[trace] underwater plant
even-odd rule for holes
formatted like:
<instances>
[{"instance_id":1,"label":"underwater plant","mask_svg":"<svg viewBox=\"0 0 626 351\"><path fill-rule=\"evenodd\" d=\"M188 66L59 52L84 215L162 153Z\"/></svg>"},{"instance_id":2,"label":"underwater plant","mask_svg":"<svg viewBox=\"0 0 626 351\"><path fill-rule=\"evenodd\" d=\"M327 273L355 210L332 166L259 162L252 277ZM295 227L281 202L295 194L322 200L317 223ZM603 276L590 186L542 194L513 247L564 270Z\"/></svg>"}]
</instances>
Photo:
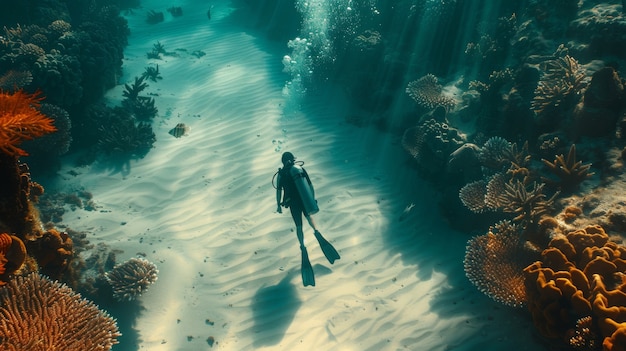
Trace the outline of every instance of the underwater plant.
<instances>
[{"instance_id":1,"label":"underwater plant","mask_svg":"<svg viewBox=\"0 0 626 351\"><path fill-rule=\"evenodd\" d=\"M137 76L134 81L131 85L125 83L125 89L122 94L125 98L132 101L137 100L139 93L148 87L148 84L144 82L145 76Z\"/></svg>"},{"instance_id":2,"label":"underwater plant","mask_svg":"<svg viewBox=\"0 0 626 351\"><path fill-rule=\"evenodd\" d=\"M160 76L159 67L157 63L156 67L151 66L145 67L145 71L143 72L141 77L145 78L143 79L148 79L154 82L158 82L156 81L162 79L162 78L161 74Z\"/></svg>"},{"instance_id":3,"label":"underwater plant","mask_svg":"<svg viewBox=\"0 0 626 351\"><path fill-rule=\"evenodd\" d=\"M135 77L134 83L130 85L125 83L125 89L122 95L126 98L122 102L122 106L132 115L139 121L148 121L155 117L158 112L158 110L155 105L155 101L153 98L144 96L139 96L139 93L149 86L144 81L147 75L141 75L143 76Z\"/></svg>"},{"instance_id":4,"label":"underwater plant","mask_svg":"<svg viewBox=\"0 0 626 351\"><path fill-rule=\"evenodd\" d=\"M164 21L164 16L163 12L157 12L153 10L149 10L146 15L146 22L149 24L156 24Z\"/></svg>"},{"instance_id":5,"label":"underwater plant","mask_svg":"<svg viewBox=\"0 0 626 351\"><path fill-rule=\"evenodd\" d=\"M130 114L120 107L112 109L108 112L110 119L108 124L104 124L99 127L98 150L107 155L119 155L127 157L144 157L152 147L156 139L155 135L150 124L143 122L136 123Z\"/></svg>"},{"instance_id":6,"label":"underwater plant","mask_svg":"<svg viewBox=\"0 0 626 351\"><path fill-rule=\"evenodd\" d=\"M169 52L166 51L164 45L158 41L153 45L153 47L151 51L147 53L147 58L152 59L162 59L161 54L166 55L171 55L169 56L175 55L175 53Z\"/></svg>"},{"instance_id":7,"label":"underwater plant","mask_svg":"<svg viewBox=\"0 0 626 351\"><path fill-rule=\"evenodd\" d=\"M179 6L174 6L166 9L173 17L179 17L183 15L183 12L181 7Z\"/></svg>"},{"instance_id":8,"label":"underwater plant","mask_svg":"<svg viewBox=\"0 0 626 351\"><path fill-rule=\"evenodd\" d=\"M126 99L122 101L122 106L135 117L136 120L141 121L148 121L153 119L157 115L158 111L157 107L155 105L155 100L151 97L138 96L135 100Z\"/></svg>"}]
</instances>

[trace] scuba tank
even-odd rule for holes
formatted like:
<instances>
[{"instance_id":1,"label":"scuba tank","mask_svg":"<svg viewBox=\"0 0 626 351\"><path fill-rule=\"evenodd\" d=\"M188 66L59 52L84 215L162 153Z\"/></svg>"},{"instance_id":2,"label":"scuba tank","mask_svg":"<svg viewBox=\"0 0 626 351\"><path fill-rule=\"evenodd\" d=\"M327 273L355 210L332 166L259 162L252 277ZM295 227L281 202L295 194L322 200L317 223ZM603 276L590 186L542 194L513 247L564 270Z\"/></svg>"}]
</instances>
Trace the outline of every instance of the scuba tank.
<instances>
[{"instance_id":1,"label":"scuba tank","mask_svg":"<svg viewBox=\"0 0 626 351\"><path fill-rule=\"evenodd\" d=\"M315 201L314 191L313 187L309 183L307 174L304 170L300 165L294 164L290 170L290 174L295 184L297 190L301 198L304 209L310 216L319 212L319 208L316 199Z\"/></svg>"}]
</instances>

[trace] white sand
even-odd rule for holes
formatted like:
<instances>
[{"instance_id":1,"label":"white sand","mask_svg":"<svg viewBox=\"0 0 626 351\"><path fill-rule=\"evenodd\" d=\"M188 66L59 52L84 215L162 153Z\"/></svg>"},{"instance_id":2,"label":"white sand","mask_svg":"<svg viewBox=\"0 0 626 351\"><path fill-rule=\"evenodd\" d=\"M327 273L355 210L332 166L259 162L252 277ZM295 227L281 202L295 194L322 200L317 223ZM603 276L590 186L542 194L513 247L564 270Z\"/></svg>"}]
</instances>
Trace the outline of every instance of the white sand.
<instances>
[{"instance_id":1,"label":"white sand","mask_svg":"<svg viewBox=\"0 0 626 351\"><path fill-rule=\"evenodd\" d=\"M208 337L216 338L215 350L533 350L540 348L531 341L533 328L525 312L501 307L478 292L464 277L462 262L467 234L450 231L436 209L438 195L405 164L406 157L397 139L372 130L357 128L344 122L349 107L338 91L327 91L294 111L284 111L289 102L280 92L288 76L282 72L281 58L289 49L267 41L231 18L227 1L213 1L212 20L206 18L207 5L196 2L144 1L145 7L127 16L131 30L120 86L109 93L112 103L119 102L124 83L129 83L151 63L158 64L163 80L149 84L148 92L158 94L156 101L160 113L153 123L158 142L146 157L118 168L66 166L61 172L65 188L83 187L93 193L99 211L78 210L66 214L63 221L73 228L93 232L89 239L123 251L118 257L119 263L142 252L160 268L159 279L140 299L145 308L136 323L142 351L209 350ZM300 275L300 253L290 213L275 214L275 191L270 182L280 163L281 152L289 150L304 162L315 186L322 212L315 216L320 230L343 257L332 266L326 261L309 227L305 231L305 237L318 286L303 288ZM146 55L157 41L179 56L166 56L161 60L147 60ZM145 25L145 13L150 9L165 12L166 22L155 25ZM167 134L179 121L192 127L189 136L177 139ZM164 10L171 5L183 6L184 16L174 19ZM404 208L412 202L416 205L403 221L398 220ZM199 59L190 54L197 49L207 53ZM113 350L126 350L123 340ZM75 177L66 174L70 169L81 174Z\"/></svg>"}]
</instances>

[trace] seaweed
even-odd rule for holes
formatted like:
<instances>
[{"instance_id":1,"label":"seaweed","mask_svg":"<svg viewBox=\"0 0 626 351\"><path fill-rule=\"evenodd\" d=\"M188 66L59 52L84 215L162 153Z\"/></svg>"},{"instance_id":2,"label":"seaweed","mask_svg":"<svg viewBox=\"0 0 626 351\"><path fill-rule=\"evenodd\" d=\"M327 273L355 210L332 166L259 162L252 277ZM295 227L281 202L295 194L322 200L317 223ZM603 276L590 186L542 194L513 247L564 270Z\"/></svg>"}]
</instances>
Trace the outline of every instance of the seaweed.
<instances>
[{"instance_id":1,"label":"seaweed","mask_svg":"<svg viewBox=\"0 0 626 351\"><path fill-rule=\"evenodd\" d=\"M149 10L146 16L146 22L149 24L156 24L164 21L164 16L163 12L157 12L153 10Z\"/></svg>"},{"instance_id":2,"label":"seaweed","mask_svg":"<svg viewBox=\"0 0 626 351\"><path fill-rule=\"evenodd\" d=\"M182 8L177 6L174 6L167 9L167 11L174 17L179 17L183 15Z\"/></svg>"},{"instance_id":3,"label":"seaweed","mask_svg":"<svg viewBox=\"0 0 626 351\"><path fill-rule=\"evenodd\" d=\"M135 81L132 85L126 84L125 85L125 89L123 93L123 96L129 100L137 100L139 93L149 86L148 85L148 84L144 82L145 76L140 76L142 77L135 77Z\"/></svg>"},{"instance_id":4,"label":"seaweed","mask_svg":"<svg viewBox=\"0 0 626 351\"><path fill-rule=\"evenodd\" d=\"M145 67L145 71L143 73L141 77L145 79L148 79L154 82L158 82L156 81L162 78L159 71L159 67L157 64L156 67L151 66Z\"/></svg>"},{"instance_id":5,"label":"seaweed","mask_svg":"<svg viewBox=\"0 0 626 351\"><path fill-rule=\"evenodd\" d=\"M155 105L155 100L150 97L138 97L134 100L125 99L122 103L123 107L134 116L136 120L143 121L149 121L157 115L158 111Z\"/></svg>"},{"instance_id":6,"label":"seaweed","mask_svg":"<svg viewBox=\"0 0 626 351\"><path fill-rule=\"evenodd\" d=\"M151 51L147 53L147 58L150 59L161 59L161 54L168 55L168 53L165 49L164 45L157 41L153 46L152 50Z\"/></svg>"}]
</instances>

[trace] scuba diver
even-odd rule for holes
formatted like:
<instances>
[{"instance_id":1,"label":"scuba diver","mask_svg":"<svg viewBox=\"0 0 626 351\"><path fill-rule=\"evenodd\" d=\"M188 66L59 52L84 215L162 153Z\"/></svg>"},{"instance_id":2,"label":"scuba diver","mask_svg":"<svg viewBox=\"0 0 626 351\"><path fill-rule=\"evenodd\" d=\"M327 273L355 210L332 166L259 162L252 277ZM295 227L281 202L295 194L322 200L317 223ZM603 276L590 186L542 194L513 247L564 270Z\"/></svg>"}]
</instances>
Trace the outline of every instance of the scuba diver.
<instances>
[{"instance_id":1,"label":"scuba diver","mask_svg":"<svg viewBox=\"0 0 626 351\"><path fill-rule=\"evenodd\" d=\"M318 212L319 210L314 194L314 188L307 173L302 166L305 163L301 161L296 162L296 157L290 152L284 152L282 158L283 168L280 168L276 174L277 178L276 192L277 212L282 213L282 206L289 208L294 222L296 226L296 232L302 254L301 274L304 286L315 286L315 282L314 273L309 260L307 251L304 241L303 225L302 214L306 218L309 224L314 229L314 234L325 256L332 265L340 256L335 249L321 234L317 229L312 215Z\"/></svg>"}]
</instances>

